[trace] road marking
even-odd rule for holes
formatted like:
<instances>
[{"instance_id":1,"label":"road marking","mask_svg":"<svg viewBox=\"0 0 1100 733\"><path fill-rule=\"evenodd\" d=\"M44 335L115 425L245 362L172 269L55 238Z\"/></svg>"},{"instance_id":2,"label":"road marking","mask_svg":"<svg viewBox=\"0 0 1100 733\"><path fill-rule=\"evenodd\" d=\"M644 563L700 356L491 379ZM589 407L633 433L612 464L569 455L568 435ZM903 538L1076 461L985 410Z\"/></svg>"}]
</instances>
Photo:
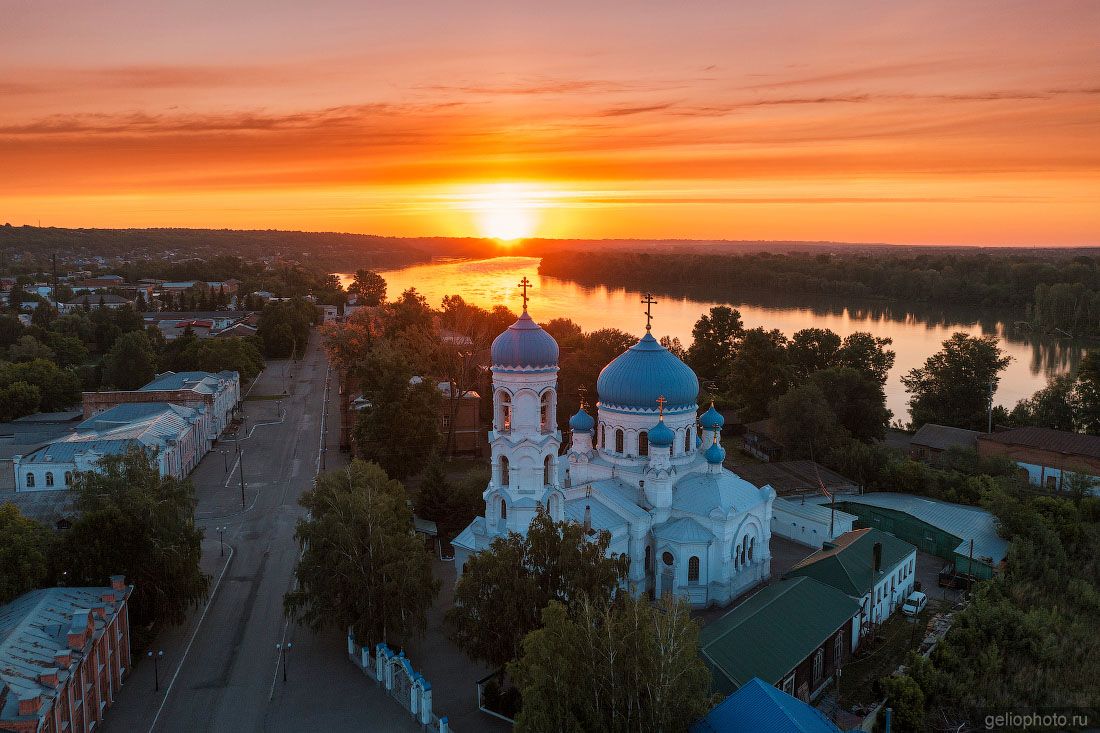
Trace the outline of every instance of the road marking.
<instances>
[{"instance_id":1,"label":"road marking","mask_svg":"<svg viewBox=\"0 0 1100 733\"><path fill-rule=\"evenodd\" d=\"M229 564L235 553L235 549L230 545L230 551L220 574L210 594L209 600L200 617L184 650L183 654L171 679L165 691L162 701L152 722L149 729L150 733L154 730L159 717L167 702L175 682L186 661L187 657L195 639L210 608L216 599L216 595Z\"/></svg>"}]
</instances>

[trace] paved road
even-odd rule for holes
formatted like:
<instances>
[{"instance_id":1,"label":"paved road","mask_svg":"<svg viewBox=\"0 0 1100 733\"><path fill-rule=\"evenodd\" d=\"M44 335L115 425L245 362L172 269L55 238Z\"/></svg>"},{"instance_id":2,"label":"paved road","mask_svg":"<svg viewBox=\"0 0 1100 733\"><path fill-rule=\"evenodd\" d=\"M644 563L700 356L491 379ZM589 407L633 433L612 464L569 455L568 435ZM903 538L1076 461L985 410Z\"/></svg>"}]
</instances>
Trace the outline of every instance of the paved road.
<instances>
[{"instance_id":1,"label":"paved road","mask_svg":"<svg viewBox=\"0 0 1100 733\"><path fill-rule=\"evenodd\" d=\"M337 632L317 634L287 623L282 612L282 596L291 586L298 549L293 537L295 522L305 513L296 500L313 482L323 442L321 423L328 375L325 357L316 342L300 362L272 362L251 389L251 399L245 401L245 429L240 436L241 460L237 457L234 440L221 440L192 474L198 494L197 520L205 530L203 568L213 576L211 599L182 626L163 630L153 644L165 653L156 671L149 659L138 664L105 719L107 731L272 731L329 730L419 731L409 715L347 661L343 636ZM325 455L330 469L343 461L336 449L339 428L325 417L332 447ZM287 682L283 683L276 643L293 643L287 662ZM327 399L329 412L336 407L335 378ZM243 512L239 476L242 462L246 486ZM255 399L280 394L286 389L289 394L283 399ZM224 527L224 556L219 537L218 527ZM153 690L159 675L160 692Z\"/></svg>"}]
</instances>

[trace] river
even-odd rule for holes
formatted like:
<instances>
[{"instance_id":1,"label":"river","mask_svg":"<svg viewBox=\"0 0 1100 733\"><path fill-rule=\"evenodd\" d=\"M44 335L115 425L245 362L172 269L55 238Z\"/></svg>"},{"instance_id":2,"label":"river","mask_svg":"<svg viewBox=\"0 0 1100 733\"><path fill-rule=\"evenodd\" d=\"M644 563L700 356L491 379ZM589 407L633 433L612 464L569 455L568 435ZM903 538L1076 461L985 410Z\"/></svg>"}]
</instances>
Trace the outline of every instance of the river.
<instances>
[{"instance_id":1,"label":"river","mask_svg":"<svg viewBox=\"0 0 1100 733\"><path fill-rule=\"evenodd\" d=\"M1083 347L1070 342L1024 335L996 316L971 309L939 310L925 306L904 306L892 303L834 303L780 294L774 303L761 304L759 298L745 302L733 297L726 302L659 295L653 309L653 334L679 337L685 347L690 344L693 324L714 305L727 304L739 309L746 327L778 328L789 337L797 330L810 327L827 328L843 336L859 330L892 339L897 359L886 386L887 402L896 419L908 421L907 396L899 377L940 349L943 341L958 330L974 335L995 335L1012 359L1000 382L995 402L1011 407L1045 385L1048 377L1074 369L1083 353ZM389 298L413 286L437 308L444 295L456 294L484 308L502 304L518 312L522 301L517 283L525 276L533 283L529 312L541 323L557 317L570 317L586 331L612 327L641 335L644 331L644 308L640 292L618 288L588 287L538 274L538 257L499 257L488 259L421 265L379 272L387 281ZM340 275L346 286L351 276ZM654 291L660 292L659 282L654 284Z\"/></svg>"}]
</instances>

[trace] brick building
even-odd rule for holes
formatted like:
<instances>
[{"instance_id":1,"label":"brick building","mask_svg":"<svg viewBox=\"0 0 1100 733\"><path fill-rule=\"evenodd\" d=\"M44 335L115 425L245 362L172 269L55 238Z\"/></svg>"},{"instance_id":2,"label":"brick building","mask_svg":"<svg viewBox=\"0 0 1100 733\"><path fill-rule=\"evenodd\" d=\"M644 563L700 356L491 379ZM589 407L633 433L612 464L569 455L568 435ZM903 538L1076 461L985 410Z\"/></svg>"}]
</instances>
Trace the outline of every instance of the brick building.
<instances>
[{"instance_id":1,"label":"brick building","mask_svg":"<svg viewBox=\"0 0 1100 733\"><path fill-rule=\"evenodd\" d=\"M18 733L85 733L101 725L106 711L129 672L131 664L130 633L127 601L134 587L126 585L123 576L112 576L110 588L45 588L29 592L0 608L0 730Z\"/></svg>"},{"instance_id":2,"label":"brick building","mask_svg":"<svg viewBox=\"0 0 1100 733\"><path fill-rule=\"evenodd\" d=\"M1100 476L1100 436L1096 436L1038 427L1023 427L1004 431L978 435L977 440L979 456L1007 458L1015 462L1026 473L1030 483L1056 492L1068 490L1074 476L1079 475L1095 479ZM1092 493L1097 493L1096 485L1100 483L1094 479Z\"/></svg>"}]
</instances>

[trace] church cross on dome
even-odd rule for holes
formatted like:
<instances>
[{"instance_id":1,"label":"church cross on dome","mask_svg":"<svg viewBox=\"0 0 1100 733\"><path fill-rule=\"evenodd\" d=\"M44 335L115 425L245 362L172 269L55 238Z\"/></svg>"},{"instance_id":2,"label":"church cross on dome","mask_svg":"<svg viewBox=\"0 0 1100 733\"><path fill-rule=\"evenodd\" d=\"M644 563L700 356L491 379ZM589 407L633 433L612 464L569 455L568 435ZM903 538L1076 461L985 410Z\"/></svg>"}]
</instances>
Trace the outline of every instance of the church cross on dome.
<instances>
[{"instance_id":1,"label":"church cross on dome","mask_svg":"<svg viewBox=\"0 0 1100 733\"><path fill-rule=\"evenodd\" d=\"M658 302L653 298L652 294L647 292L644 295L641 302L646 305L646 309L645 313L647 321L646 324L647 333L651 331L651 321L652 319L651 306Z\"/></svg>"},{"instance_id":2,"label":"church cross on dome","mask_svg":"<svg viewBox=\"0 0 1100 733\"><path fill-rule=\"evenodd\" d=\"M529 298L527 293L528 287L532 285L528 278L524 276L518 286L522 288L523 311L526 312Z\"/></svg>"},{"instance_id":3,"label":"church cross on dome","mask_svg":"<svg viewBox=\"0 0 1100 733\"><path fill-rule=\"evenodd\" d=\"M658 397L656 401L659 407L659 421L663 421L663 409L666 402L667 401L663 394Z\"/></svg>"}]
</instances>

